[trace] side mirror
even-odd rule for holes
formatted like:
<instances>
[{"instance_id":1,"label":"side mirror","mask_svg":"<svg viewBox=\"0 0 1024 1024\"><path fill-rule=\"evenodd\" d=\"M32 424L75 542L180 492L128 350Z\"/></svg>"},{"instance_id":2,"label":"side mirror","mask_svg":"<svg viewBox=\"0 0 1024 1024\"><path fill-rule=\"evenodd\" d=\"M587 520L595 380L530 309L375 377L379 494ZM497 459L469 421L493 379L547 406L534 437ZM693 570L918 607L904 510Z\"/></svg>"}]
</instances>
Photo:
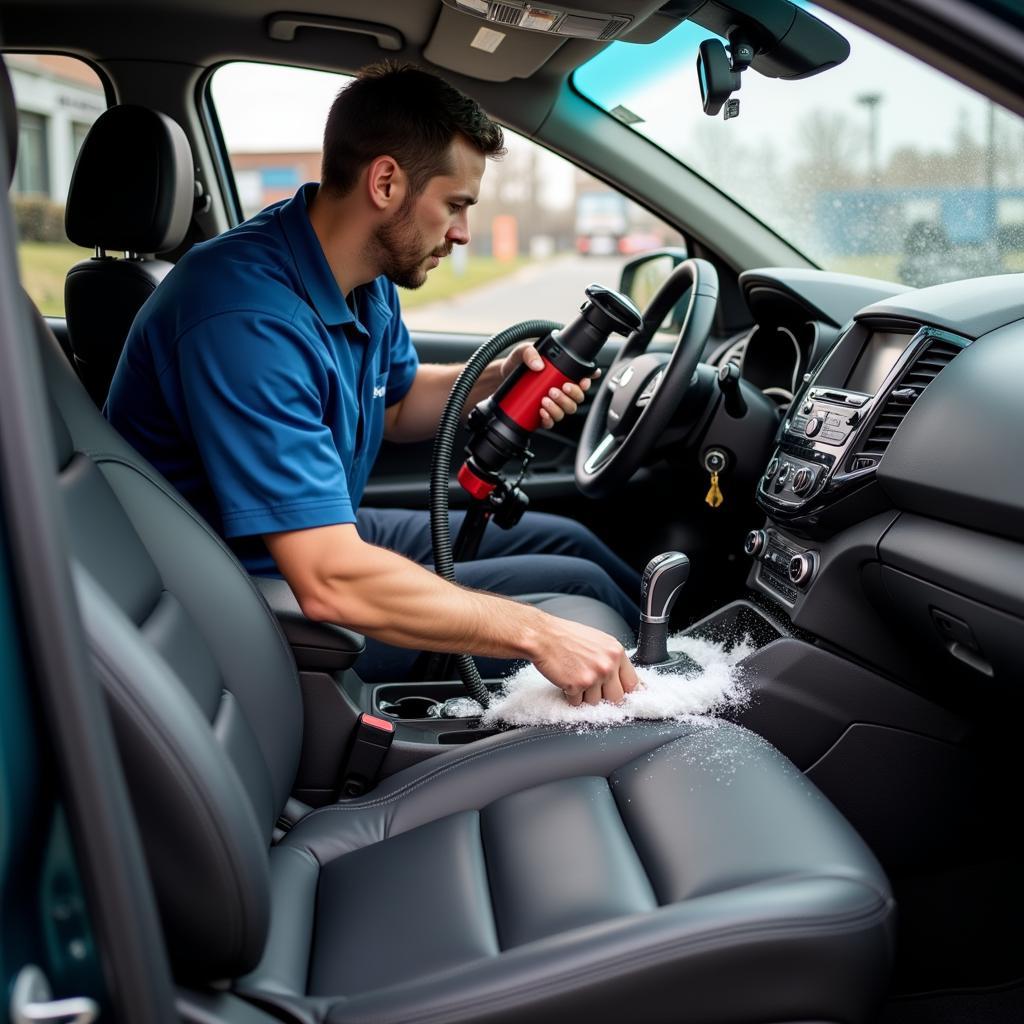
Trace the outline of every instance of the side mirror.
<instances>
[{"instance_id":1,"label":"side mirror","mask_svg":"<svg viewBox=\"0 0 1024 1024\"><path fill-rule=\"evenodd\" d=\"M631 299L642 312L646 308L663 283L688 256L686 249L681 247L667 247L645 253L628 261L622 268L619 287L619 291ZM660 328L666 330L677 330L681 328L688 299L687 293L672 310Z\"/></svg>"}]
</instances>

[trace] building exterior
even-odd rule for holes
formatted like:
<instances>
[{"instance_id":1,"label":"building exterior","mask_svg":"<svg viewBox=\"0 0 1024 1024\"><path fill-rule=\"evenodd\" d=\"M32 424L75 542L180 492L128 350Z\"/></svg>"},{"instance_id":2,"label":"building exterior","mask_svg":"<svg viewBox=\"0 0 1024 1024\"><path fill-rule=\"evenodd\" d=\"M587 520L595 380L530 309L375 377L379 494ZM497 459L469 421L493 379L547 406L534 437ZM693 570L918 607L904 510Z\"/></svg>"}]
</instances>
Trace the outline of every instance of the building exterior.
<instances>
[{"instance_id":1,"label":"building exterior","mask_svg":"<svg viewBox=\"0 0 1024 1024\"><path fill-rule=\"evenodd\" d=\"M229 154L239 198L244 216L248 217L271 204L291 197L304 182L319 181L321 155L319 151L306 152L233 152Z\"/></svg>"},{"instance_id":2,"label":"building exterior","mask_svg":"<svg viewBox=\"0 0 1024 1024\"><path fill-rule=\"evenodd\" d=\"M63 204L66 200L75 160L89 128L107 106L101 82L89 65L78 59L54 55L5 53L18 108L19 133L18 157L12 191L16 195L41 197Z\"/></svg>"}]
</instances>

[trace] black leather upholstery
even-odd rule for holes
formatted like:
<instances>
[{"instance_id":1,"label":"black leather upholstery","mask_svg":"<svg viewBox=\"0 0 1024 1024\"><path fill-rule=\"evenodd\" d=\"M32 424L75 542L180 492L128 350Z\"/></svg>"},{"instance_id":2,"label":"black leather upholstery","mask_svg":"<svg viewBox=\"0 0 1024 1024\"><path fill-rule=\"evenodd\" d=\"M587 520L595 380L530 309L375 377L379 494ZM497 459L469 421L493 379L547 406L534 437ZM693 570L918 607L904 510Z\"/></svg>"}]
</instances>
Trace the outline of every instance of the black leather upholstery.
<instances>
[{"instance_id":1,"label":"black leather upholstery","mask_svg":"<svg viewBox=\"0 0 1024 1024\"><path fill-rule=\"evenodd\" d=\"M68 272L65 287L65 308L76 369L97 406L102 406L127 335L136 314L174 265L145 255L174 249L183 241L189 225L194 201L194 169L190 146L181 127L166 115L143 107L124 105L109 108L93 124L78 156L67 201L65 221L68 238L82 246L132 253L131 258L116 259L102 255L78 262Z\"/></svg>"},{"instance_id":2,"label":"black leather upholstery","mask_svg":"<svg viewBox=\"0 0 1024 1024\"><path fill-rule=\"evenodd\" d=\"M553 593L518 595L517 600L537 606L547 613L573 621L581 622L599 629L617 638L627 647L635 646L635 637L633 631L623 617L608 605L585 596Z\"/></svg>"},{"instance_id":3,"label":"black leather upholstery","mask_svg":"<svg viewBox=\"0 0 1024 1024\"><path fill-rule=\"evenodd\" d=\"M131 326L139 310L174 266L169 262L152 258L122 259L92 257L74 264L68 272L65 283L65 308L71 347L77 372L97 407L102 407Z\"/></svg>"},{"instance_id":4,"label":"black leather upholstery","mask_svg":"<svg viewBox=\"0 0 1024 1024\"><path fill-rule=\"evenodd\" d=\"M77 245L141 253L165 252L180 244L188 228L193 205L195 174L190 146L181 127L165 114L140 106L122 105L108 108L90 128L76 161L66 207L65 225L68 238Z\"/></svg>"},{"instance_id":5,"label":"black leather upholstery","mask_svg":"<svg viewBox=\"0 0 1024 1024\"><path fill-rule=\"evenodd\" d=\"M882 873L846 823L800 773L763 740L732 725L695 725L633 726L590 736L551 730L525 730L488 740L396 775L368 797L309 813L271 852L271 927L262 964L238 984L240 990L325 1000L330 1020L558 1021L765 1021L866 1018L887 970L890 903Z\"/></svg>"},{"instance_id":6,"label":"black leather upholstery","mask_svg":"<svg viewBox=\"0 0 1024 1024\"><path fill-rule=\"evenodd\" d=\"M366 797L312 811L273 846L269 838L294 776L302 728L296 674L275 619L230 552L95 412L43 322L35 319L55 419L60 485L67 506L87 635L109 700L176 971L194 984L228 978L247 996L326 1021L699 1021L868 1020L884 990L891 956L893 906L884 874L858 837L806 778L763 740L731 724L629 726L598 734L523 729L442 753L392 777Z\"/></svg>"}]
</instances>

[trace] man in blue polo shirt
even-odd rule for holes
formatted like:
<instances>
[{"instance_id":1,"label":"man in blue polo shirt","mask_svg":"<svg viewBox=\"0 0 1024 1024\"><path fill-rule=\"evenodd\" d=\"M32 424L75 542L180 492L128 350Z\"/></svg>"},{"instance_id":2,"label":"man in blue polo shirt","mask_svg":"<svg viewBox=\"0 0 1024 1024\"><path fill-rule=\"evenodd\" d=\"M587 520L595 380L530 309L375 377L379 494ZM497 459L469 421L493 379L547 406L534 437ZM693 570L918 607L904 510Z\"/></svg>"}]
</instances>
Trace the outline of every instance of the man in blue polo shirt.
<instances>
[{"instance_id":1,"label":"man in blue polo shirt","mask_svg":"<svg viewBox=\"0 0 1024 1024\"><path fill-rule=\"evenodd\" d=\"M359 669L369 678L402 678L418 650L467 651L484 657L530 659L573 703L618 700L636 685L636 676L619 642L599 631L468 586L510 595L549 590L590 594L612 605L635 623L638 576L590 533L567 519L532 514L510 532L490 531L477 561L459 565L457 587L415 564L430 559L426 513L358 508L382 437L404 442L430 437L460 367L420 365L401 317L395 285L416 288L454 245L469 242L468 209L476 201L487 157L502 153L502 131L470 100L436 77L416 68L377 64L338 94L325 129L322 181L186 254L138 314L110 389L106 412L112 423L168 477L229 543L252 574L282 574L310 618L347 624L372 638ZM470 401L486 397L519 362L540 363L528 344L486 369ZM541 421L550 427L582 402L583 388L569 384L544 399Z\"/></svg>"}]
</instances>

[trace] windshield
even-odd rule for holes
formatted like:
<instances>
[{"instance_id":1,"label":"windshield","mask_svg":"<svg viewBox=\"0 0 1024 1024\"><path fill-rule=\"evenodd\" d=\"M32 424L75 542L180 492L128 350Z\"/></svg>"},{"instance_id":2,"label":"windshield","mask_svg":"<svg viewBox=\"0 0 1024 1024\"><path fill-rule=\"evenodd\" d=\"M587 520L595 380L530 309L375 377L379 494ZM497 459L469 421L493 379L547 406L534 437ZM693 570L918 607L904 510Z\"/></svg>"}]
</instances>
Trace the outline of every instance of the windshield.
<instances>
[{"instance_id":1,"label":"windshield","mask_svg":"<svg viewBox=\"0 0 1024 1024\"><path fill-rule=\"evenodd\" d=\"M703 114L695 71L698 44L714 35L687 21L650 46L615 42L576 72L572 81L583 95L682 161L824 268L877 277L917 287L953 279L1024 270L1024 122L972 90L811 3L801 5L849 40L852 53L844 64L802 81L780 81L747 69L739 92L740 116L728 120Z\"/></svg>"}]
</instances>

